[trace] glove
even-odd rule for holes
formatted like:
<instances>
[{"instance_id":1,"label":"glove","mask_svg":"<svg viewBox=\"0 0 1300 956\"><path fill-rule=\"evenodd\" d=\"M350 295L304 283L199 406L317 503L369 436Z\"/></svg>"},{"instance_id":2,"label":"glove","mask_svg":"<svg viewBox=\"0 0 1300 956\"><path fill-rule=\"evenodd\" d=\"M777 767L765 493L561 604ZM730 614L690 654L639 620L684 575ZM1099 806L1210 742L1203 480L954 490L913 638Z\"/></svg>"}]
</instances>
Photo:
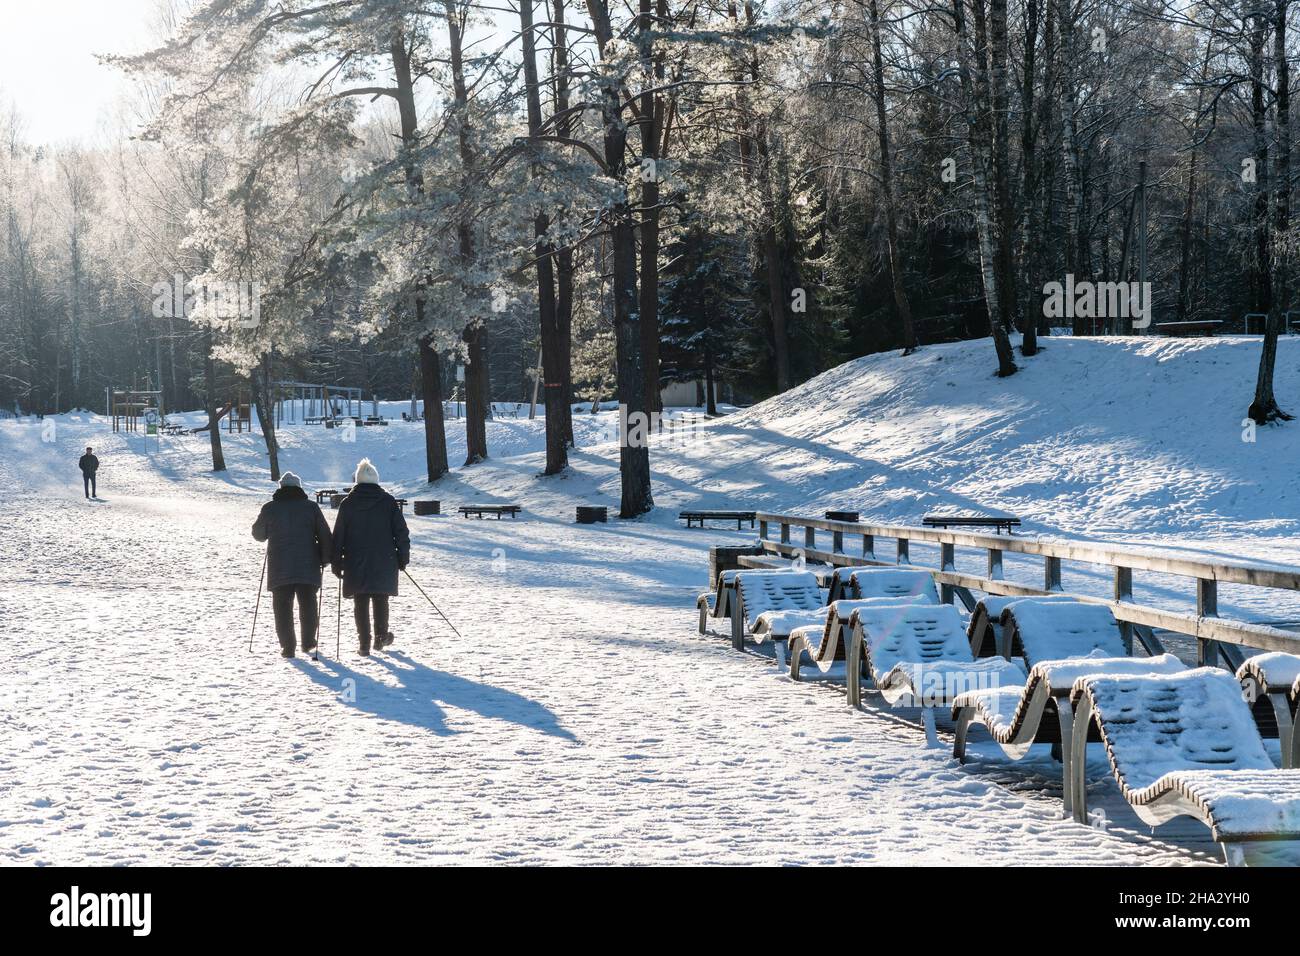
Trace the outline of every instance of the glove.
<instances>
[{"instance_id":1,"label":"glove","mask_svg":"<svg viewBox=\"0 0 1300 956\"><path fill-rule=\"evenodd\" d=\"M334 575L339 578L343 577L342 566L333 564L331 566L331 570Z\"/></svg>"}]
</instances>

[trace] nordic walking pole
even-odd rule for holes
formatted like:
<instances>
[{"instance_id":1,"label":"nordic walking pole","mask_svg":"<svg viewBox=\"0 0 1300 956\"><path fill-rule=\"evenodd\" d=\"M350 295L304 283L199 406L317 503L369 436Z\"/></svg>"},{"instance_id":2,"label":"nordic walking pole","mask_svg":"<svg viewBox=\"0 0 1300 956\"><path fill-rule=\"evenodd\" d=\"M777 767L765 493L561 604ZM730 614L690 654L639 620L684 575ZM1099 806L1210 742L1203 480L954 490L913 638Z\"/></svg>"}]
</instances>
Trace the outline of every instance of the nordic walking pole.
<instances>
[{"instance_id":1,"label":"nordic walking pole","mask_svg":"<svg viewBox=\"0 0 1300 956\"><path fill-rule=\"evenodd\" d=\"M322 587L318 589L318 605L316 623L316 644L314 648L312 657L313 661L319 661L320 631L320 627L321 613L323 605L323 583Z\"/></svg>"},{"instance_id":2,"label":"nordic walking pole","mask_svg":"<svg viewBox=\"0 0 1300 956\"><path fill-rule=\"evenodd\" d=\"M341 659L341 654L340 650L341 642L341 618L342 580L340 577L339 582L336 623L337 621L336 632L336 659Z\"/></svg>"},{"instance_id":3,"label":"nordic walking pole","mask_svg":"<svg viewBox=\"0 0 1300 956\"><path fill-rule=\"evenodd\" d=\"M260 603L267 559L269 552L269 547L264 554L264 559L260 576L259 577L259 589L257 599L255 606L255 612L251 631L250 632L249 653L253 653L253 642Z\"/></svg>"},{"instance_id":4,"label":"nordic walking pole","mask_svg":"<svg viewBox=\"0 0 1300 956\"><path fill-rule=\"evenodd\" d=\"M405 569L401 569L411 583L428 602L459 639L464 640L464 638L452 623Z\"/></svg>"}]
</instances>

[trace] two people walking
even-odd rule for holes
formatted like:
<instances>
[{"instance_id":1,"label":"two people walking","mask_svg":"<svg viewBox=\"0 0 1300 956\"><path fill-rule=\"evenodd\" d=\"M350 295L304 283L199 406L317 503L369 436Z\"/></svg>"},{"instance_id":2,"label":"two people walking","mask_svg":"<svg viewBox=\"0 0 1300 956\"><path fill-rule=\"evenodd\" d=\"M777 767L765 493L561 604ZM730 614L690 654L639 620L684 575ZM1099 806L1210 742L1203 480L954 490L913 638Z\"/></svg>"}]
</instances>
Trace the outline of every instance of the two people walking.
<instances>
[{"instance_id":1,"label":"two people walking","mask_svg":"<svg viewBox=\"0 0 1300 956\"><path fill-rule=\"evenodd\" d=\"M308 498L296 474L286 473L272 499L262 509L252 531L254 539L267 542L267 588L272 591L275 622L283 656L290 659L295 654L294 603L298 604L302 652L310 653L317 645L319 621L317 598L326 564L341 581L341 596L354 599L354 617L361 656L390 645L395 641L389 626L389 598L398 595L398 575L409 564L410 550L409 532L396 499L380 487L378 471L367 458L357 465L352 492L341 503L332 533L319 506Z\"/></svg>"}]
</instances>

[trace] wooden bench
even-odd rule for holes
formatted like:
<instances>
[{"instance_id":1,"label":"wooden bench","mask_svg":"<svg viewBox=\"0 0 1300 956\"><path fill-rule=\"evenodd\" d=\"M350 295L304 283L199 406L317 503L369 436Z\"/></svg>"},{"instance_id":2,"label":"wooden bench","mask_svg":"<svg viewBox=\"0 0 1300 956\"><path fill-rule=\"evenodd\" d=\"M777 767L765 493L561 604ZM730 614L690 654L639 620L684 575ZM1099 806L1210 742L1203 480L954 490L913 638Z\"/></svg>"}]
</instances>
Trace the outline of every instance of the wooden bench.
<instances>
[{"instance_id":1,"label":"wooden bench","mask_svg":"<svg viewBox=\"0 0 1300 956\"><path fill-rule=\"evenodd\" d=\"M1208 336L1214 336L1222 324L1222 320L1196 320L1192 321L1166 322L1156 324L1156 329L1162 334L1175 337Z\"/></svg>"},{"instance_id":2,"label":"wooden bench","mask_svg":"<svg viewBox=\"0 0 1300 956\"><path fill-rule=\"evenodd\" d=\"M514 519L522 509L517 505L494 505L490 504L482 505L460 505L457 510L462 516L467 518L473 515L480 519L487 515L495 515L499 521L502 516L508 514Z\"/></svg>"},{"instance_id":3,"label":"wooden bench","mask_svg":"<svg viewBox=\"0 0 1300 956\"><path fill-rule=\"evenodd\" d=\"M320 505L325 498L339 494L338 489L320 489L315 492L316 503Z\"/></svg>"},{"instance_id":4,"label":"wooden bench","mask_svg":"<svg viewBox=\"0 0 1300 956\"><path fill-rule=\"evenodd\" d=\"M686 519L688 529L697 525L703 529L705 520L735 520L737 524L737 529L741 530L742 523L748 520L750 528L754 527L757 512L751 511L705 510L687 510L679 513L679 519Z\"/></svg>"},{"instance_id":5,"label":"wooden bench","mask_svg":"<svg viewBox=\"0 0 1300 956\"><path fill-rule=\"evenodd\" d=\"M955 526L976 527L991 527L999 534L1004 527L1007 534L1011 534L1013 527L1018 527L1021 523L1019 518L1013 516L941 514L939 515L928 515L922 518L923 526L932 528L936 527L947 528Z\"/></svg>"}]
</instances>

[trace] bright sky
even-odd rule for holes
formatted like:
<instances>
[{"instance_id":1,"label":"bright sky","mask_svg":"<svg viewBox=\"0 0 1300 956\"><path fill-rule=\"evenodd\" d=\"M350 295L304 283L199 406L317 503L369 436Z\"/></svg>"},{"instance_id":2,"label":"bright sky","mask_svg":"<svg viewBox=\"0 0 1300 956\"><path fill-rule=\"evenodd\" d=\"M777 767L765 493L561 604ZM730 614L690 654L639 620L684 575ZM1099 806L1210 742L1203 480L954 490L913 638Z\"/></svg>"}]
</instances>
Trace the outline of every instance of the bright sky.
<instances>
[{"instance_id":1,"label":"bright sky","mask_svg":"<svg viewBox=\"0 0 1300 956\"><path fill-rule=\"evenodd\" d=\"M119 71L97 64L95 53L133 52L146 46L157 0L0 0L0 105L16 104L25 121L28 140L34 143L61 143L73 140L96 142L102 121L126 85Z\"/></svg>"}]
</instances>

